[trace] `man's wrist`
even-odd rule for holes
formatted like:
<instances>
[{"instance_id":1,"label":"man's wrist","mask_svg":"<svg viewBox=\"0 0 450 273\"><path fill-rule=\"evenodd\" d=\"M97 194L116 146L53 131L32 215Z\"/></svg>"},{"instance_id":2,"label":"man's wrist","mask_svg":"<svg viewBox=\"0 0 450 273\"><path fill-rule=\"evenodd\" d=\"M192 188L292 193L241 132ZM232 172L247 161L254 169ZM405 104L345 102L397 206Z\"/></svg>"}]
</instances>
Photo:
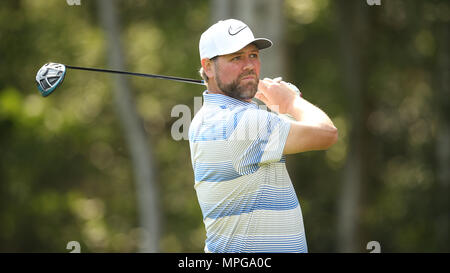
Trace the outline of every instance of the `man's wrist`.
<instances>
[{"instance_id":1,"label":"man's wrist","mask_svg":"<svg viewBox=\"0 0 450 273\"><path fill-rule=\"evenodd\" d=\"M286 112L288 114L298 121L300 120L302 116L301 105L302 101L301 103L302 98L300 96L296 96L290 105Z\"/></svg>"},{"instance_id":2,"label":"man's wrist","mask_svg":"<svg viewBox=\"0 0 450 273\"><path fill-rule=\"evenodd\" d=\"M300 90L294 85L288 82L286 82L289 87L293 90L301 97L302 97L302 94Z\"/></svg>"}]
</instances>

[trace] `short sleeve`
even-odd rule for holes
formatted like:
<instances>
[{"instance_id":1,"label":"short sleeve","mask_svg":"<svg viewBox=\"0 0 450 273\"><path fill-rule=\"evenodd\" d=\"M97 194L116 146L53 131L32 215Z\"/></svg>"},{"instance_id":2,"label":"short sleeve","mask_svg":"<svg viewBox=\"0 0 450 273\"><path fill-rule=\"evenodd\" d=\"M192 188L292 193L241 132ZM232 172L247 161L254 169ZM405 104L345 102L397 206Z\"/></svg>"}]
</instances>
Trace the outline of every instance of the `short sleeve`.
<instances>
[{"instance_id":1,"label":"short sleeve","mask_svg":"<svg viewBox=\"0 0 450 273\"><path fill-rule=\"evenodd\" d=\"M248 109L238 114L239 118L235 124L233 132L229 135L228 142L234 169L241 175L250 174L258 170L261 165L280 161L290 128L290 122L281 118L275 114L259 109Z\"/></svg>"}]
</instances>

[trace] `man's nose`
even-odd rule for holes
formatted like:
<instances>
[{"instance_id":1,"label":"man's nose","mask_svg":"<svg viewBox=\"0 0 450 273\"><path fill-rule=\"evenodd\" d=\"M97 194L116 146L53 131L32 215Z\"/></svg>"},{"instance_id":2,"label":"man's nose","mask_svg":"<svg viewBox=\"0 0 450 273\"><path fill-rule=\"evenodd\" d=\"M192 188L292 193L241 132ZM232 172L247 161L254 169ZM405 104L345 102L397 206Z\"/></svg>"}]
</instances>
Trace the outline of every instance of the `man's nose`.
<instances>
[{"instance_id":1,"label":"man's nose","mask_svg":"<svg viewBox=\"0 0 450 273\"><path fill-rule=\"evenodd\" d=\"M246 58L245 61L243 68L243 70L253 70L255 68L255 64L252 59L248 58Z\"/></svg>"}]
</instances>

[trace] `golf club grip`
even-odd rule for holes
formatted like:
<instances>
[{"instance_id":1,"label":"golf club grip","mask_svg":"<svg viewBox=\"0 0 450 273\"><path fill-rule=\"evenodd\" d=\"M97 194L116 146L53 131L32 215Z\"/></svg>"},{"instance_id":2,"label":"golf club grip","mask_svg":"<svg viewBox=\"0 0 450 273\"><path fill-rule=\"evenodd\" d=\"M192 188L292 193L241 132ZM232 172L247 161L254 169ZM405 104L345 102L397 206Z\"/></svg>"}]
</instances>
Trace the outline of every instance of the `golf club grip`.
<instances>
[{"instance_id":1,"label":"golf club grip","mask_svg":"<svg viewBox=\"0 0 450 273\"><path fill-rule=\"evenodd\" d=\"M145 77L161 79L172 80L181 82L197 84L201 85L205 85L203 80L197 80L193 79L168 76L152 74L139 73L133 72L114 70L105 69L93 68L81 67L65 65L67 69L72 69L90 71L101 72L112 73L116 74L129 75Z\"/></svg>"}]
</instances>

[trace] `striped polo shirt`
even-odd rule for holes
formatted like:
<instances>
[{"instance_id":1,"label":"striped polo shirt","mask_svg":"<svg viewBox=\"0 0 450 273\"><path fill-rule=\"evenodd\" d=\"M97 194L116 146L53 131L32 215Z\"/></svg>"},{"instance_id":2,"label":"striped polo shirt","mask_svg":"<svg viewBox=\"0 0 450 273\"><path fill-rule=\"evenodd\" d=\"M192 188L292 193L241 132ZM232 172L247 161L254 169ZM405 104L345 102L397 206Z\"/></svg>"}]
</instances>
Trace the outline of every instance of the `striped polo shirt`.
<instances>
[{"instance_id":1,"label":"striped polo shirt","mask_svg":"<svg viewBox=\"0 0 450 273\"><path fill-rule=\"evenodd\" d=\"M195 116L189 128L189 137L192 163L195 180L195 187L206 230L205 252L307 252L307 247L301 209L294 189L285 165L285 158L282 154L291 124L281 116L259 109L258 104L241 101L222 94L209 94L206 90L203 94L204 102L202 107Z\"/></svg>"}]
</instances>

